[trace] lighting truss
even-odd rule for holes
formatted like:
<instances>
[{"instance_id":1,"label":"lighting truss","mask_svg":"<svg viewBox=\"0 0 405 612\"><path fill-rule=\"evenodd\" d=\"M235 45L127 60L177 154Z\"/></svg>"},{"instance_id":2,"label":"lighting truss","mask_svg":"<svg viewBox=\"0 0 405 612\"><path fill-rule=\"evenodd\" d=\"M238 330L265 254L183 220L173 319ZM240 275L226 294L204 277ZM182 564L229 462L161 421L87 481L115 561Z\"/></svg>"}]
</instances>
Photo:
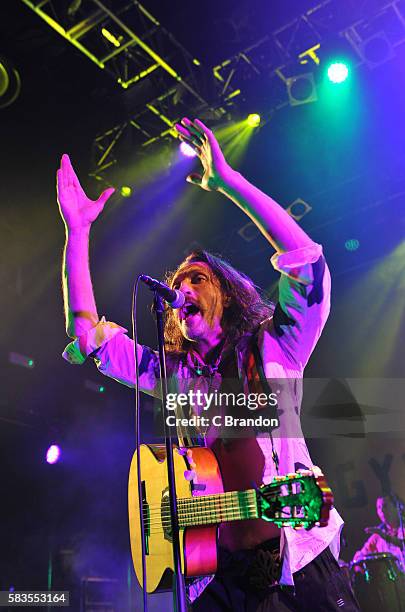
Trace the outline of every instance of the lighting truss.
<instances>
[{"instance_id":1,"label":"lighting truss","mask_svg":"<svg viewBox=\"0 0 405 612\"><path fill-rule=\"evenodd\" d=\"M368 37L380 32L388 38L392 46L397 46L405 42L405 9L403 0L392 0L380 3L377 7L375 2L366 1L361 3L356 0L325 0L263 38L256 43L224 61L212 69L217 83L218 93L223 104L232 104L236 98L251 98L250 89L265 78L270 92L268 108L269 114L289 104L285 94L290 79L300 75L297 69L301 64L307 72L309 66L319 66L323 45L333 38L348 43L356 52L357 56L355 66L366 62L361 46Z\"/></svg>"},{"instance_id":2,"label":"lighting truss","mask_svg":"<svg viewBox=\"0 0 405 612\"><path fill-rule=\"evenodd\" d=\"M180 83L199 99L199 93L195 88L197 80L191 69L191 65L199 66L199 61L191 56L186 50L138 0L114 0L114 3L97 0L85 0L73 2L70 8L66 9L66 2L62 0L21 0L49 25L101 69L109 72L123 90L157 71L163 72L176 82ZM156 51L164 45L170 44L167 53L171 58L167 61ZM76 7L72 10L74 3Z\"/></svg>"},{"instance_id":3,"label":"lighting truss","mask_svg":"<svg viewBox=\"0 0 405 612\"><path fill-rule=\"evenodd\" d=\"M385 4L368 19L359 19L342 33L358 54L361 61L365 63L371 68L380 64L392 58L395 54L395 49L405 42L405 4L403 0L393 0ZM378 41L384 47L385 52L384 57L369 58L367 52L367 45Z\"/></svg>"},{"instance_id":4,"label":"lighting truss","mask_svg":"<svg viewBox=\"0 0 405 612\"><path fill-rule=\"evenodd\" d=\"M114 163L111 153L115 145L129 125L139 130L142 144L147 144L166 134L179 118L180 108L176 109L176 114L166 114L170 95L174 105L183 99L187 100L188 106L211 109L201 90L204 83L201 73L201 63L184 48L138 0L116 0L112 2L97 0L75 0L69 4L64 0L20 0L26 5L67 41L87 57L100 69L110 74L120 88L127 90L146 80L153 80L153 91L160 91L156 100L142 99L142 109L138 103L134 116L121 125L110 129L96 139L96 149L103 151L97 162L97 168ZM165 58L160 52L164 48ZM144 118L146 126L140 123ZM217 110L210 109L215 114Z\"/></svg>"},{"instance_id":5,"label":"lighting truss","mask_svg":"<svg viewBox=\"0 0 405 612\"><path fill-rule=\"evenodd\" d=\"M120 123L97 135L93 143L91 177L107 182L104 173L120 162L119 142L130 135L133 148L142 152L147 147L165 138L175 136L173 125L185 115L199 116L210 121L235 113L244 114L260 109L263 125L277 110L290 104L288 93L288 82L303 72L308 73L319 64L322 53L329 40L336 38L355 55L356 65L366 63L361 44L381 32L394 48L405 41L404 0L393 0L377 2L373 0L323 0L310 9L238 53L209 70L187 51L138 0L73 0L69 3L65 0L21 0L50 26L102 70L110 74L120 88L131 94L132 87L136 93L131 113Z\"/></svg>"}]
</instances>

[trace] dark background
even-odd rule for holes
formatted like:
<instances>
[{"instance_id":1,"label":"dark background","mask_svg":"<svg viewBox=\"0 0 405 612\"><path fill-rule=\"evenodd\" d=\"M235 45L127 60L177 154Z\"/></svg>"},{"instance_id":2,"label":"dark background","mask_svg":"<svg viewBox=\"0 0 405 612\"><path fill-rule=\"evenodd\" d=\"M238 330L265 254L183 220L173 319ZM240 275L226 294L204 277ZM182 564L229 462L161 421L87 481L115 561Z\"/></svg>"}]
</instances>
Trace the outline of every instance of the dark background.
<instances>
[{"instance_id":1,"label":"dark background","mask_svg":"<svg viewBox=\"0 0 405 612\"><path fill-rule=\"evenodd\" d=\"M16 102L0 110L1 206L0 240L1 342L0 444L2 481L0 587L46 588L50 556L53 562L53 582L70 580L76 589L82 577L94 575L118 579L122 593L133 579L128 542L126 499L127 472L133 448L133 396L129 390L101 377L91 363L71 368L60 357L66 341L60 283L60 265L64 234L55 199L55 173L61 153L68 151L85 188L96 198L103 185L89 177L94 136L125 119L136 104L138 89L123 90L20 1L3 1L0 8L0 54L12 61L21 75L22 89ZM243 101L228 112L227 121L239 121L245 112L258 110L268 121L252 135L236 168L285 207L300 197L313 207L300 223L313 239L323 244L333 278L332 313L306 372L308 377L343 378L403 378L404 298L404 139L405 45L397 44L392 58L375 67L353 64L349 83L344 91L324 93L320 75L325 63L315 67L319 98L315 103L266 112L266 77L256 86L248 83ZM258 234L248 243L237 232L248 221L230 202L187 185L183 179L195 162L178 160L177 145L170 137L163 143L173 162L160 162L160 150L152 148L142 158L136 157L138 144L125 139L116 171L105 179L119 187L123 175L134 191L129 199L116 194L93 229L91 265L99 312L130 329L131 288L139 272L161 277L178 263L194 242L221 253L274 295L277 279L269 261L273 250ZM202 72L209 81L213 67L315 5L311 2L254 1L189 3L145 0L145 5L202 65ZM348 523L348 548L342 551L347 561L362 541L362 526L375 523L374 499L386 485L376 478L368 460L373 457L382 464L387 454L392 456L391 485L400 491L401 442L382 437L376 445L343 438L331 447L329 440L310 441L314 462L326 467L338 506ZM139 314L141 341L154 346L154 324L148 311L150 295L141 294ZM384 2L345 2L343 13L352 18L371 16ZM52 440L61 443L64 461L52 467L44 463L44 453ZM335 15L324 49L338 52L340 24ZM10 363L10 351L35 359L34 368L19 367ZM359 239L359 250L347 251L345 241ZM159 82L150 82L151 95L159 95ZM145 410L145 433L150 430L151 414ZM349 398L355 419L362 410ZM353 479L362 483L362 495L352 494L359 490Z\"/></svg>"}]
</instances>

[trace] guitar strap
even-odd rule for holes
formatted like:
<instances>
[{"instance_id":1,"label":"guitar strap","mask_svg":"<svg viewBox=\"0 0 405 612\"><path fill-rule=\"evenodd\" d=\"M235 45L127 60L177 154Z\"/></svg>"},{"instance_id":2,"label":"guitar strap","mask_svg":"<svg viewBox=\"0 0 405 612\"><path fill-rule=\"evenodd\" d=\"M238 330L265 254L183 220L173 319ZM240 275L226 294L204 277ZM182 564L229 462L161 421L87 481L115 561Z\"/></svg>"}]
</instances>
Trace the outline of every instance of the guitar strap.
<instances>
[{"instance_id":1,"label":"guitar strap","mask_svg":"<svg viewBox=\"0 0 405 612\"><path fill-rule=\"evenodd\" d=\"M251 348L253 357L263 392L269 396L272 392L269 382L265 375L262 357L258 345L258 340L257 335L255 335L251 344ZM279 474L279 458L274 445L274 440L272 432L273 428L266 428L266 432L269 433L272 447L272 457L276 470L277 474ZM276 405L269 407L270 413L270 418L278 419L278 414Z\"/></svg>"}]
</instances>

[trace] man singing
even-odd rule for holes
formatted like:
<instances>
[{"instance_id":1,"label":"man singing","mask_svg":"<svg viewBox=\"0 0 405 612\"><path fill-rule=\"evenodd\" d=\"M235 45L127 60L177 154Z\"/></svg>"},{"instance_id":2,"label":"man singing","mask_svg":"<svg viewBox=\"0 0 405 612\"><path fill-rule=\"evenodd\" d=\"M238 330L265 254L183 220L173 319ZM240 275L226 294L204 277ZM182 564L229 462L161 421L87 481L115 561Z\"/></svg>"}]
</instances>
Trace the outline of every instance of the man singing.
<instances>
[{"instance_id":1,"label":"man singing","mask_svg":"<svg viewBox=\"0 0 405 612\"><path fill-rule=\"evenodd\" d=\"M273 267L281 273L278 302L275 307L262 298L251 280L222 259L204 251L191 253L168 279L170 285L185 294L185 304L181 309L168 312L165 329L169 375L182 389L195 383L201 389L226 390L230 380L243 394L258 388L265 390L271 380L282 381L278 407L279 426L274 432L259 430L245 437L224 437L213 430L197 432L200 441L213 449L219 461L226 491L241 490L268 483L276 476L311 467L312 463L300 427L300 412L303 372L327 319L330 306L330 276L321 250L284 209L228 165L213 133L201 121L184 118L177 128L180 137L195 149L202 164L203 173L188 175L188 181L208 191L219 191L243 210L257 226L276 251L271 260ZM219 566L215 578L195 582L188 590L194 611L291 610L312 611L359 610L337 561L342 520L334 508L327 527L308 530L280 529L261 519L224 523L219 528ZM98 317L87 260L90 226L100 214L113 189L106 190L97 201L89 200L81 187L68 157L64 154L58 174L58 200L66 231L63 271L63 286L67 334L74 339L63 354L70 363L81 363L91 354L101 372L129 386L134 386L134 354L132 342L122 327ZM157 354L148 347L138 345L141 390L156 396L159 392ZM178 431L181 443L189 443L188 432Z\"/></svg>"}]
</instances>

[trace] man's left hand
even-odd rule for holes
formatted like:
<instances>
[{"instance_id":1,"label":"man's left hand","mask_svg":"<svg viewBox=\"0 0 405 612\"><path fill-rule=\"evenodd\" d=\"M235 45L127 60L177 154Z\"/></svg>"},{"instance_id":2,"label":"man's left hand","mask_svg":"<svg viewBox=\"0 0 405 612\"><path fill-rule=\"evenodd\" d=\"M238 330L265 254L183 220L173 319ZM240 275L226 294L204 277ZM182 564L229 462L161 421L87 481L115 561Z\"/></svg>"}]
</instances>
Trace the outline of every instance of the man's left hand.
<instances>
[{"instance_id":1,"label":"man's left hand","mask_svg":"<svg viewBox=\"0 0 405 612\"><path fill-rule=\"evenodd\" d=\"M206 190L211 191L218 190L225 183L227 178L232 171L224 156L216 138L211 130L203 124L200 120L196 119L192 121L186 117L181 120L181 124L176 124L176 129L180 138L190 146L197 154L203 166L203 174L192 173L188 175L186 180L201 187Z\"/></svg>"}]
</instances>

